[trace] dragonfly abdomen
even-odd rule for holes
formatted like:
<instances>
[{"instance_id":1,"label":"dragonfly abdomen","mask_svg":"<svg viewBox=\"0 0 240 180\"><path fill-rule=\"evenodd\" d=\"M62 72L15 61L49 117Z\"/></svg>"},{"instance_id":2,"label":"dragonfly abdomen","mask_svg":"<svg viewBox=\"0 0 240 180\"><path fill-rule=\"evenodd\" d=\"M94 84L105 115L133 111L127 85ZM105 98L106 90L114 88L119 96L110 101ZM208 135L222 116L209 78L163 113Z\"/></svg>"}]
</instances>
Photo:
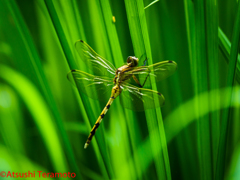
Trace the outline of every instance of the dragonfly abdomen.
<instances>
[{"instance_id":1,"label":"dragonfly abdomen","mask_svg":"<svg viewBox=\"0 0 240 180\"><path fill-rule=\"evenodd\" d=\"M121 88L117 85L115 85L112 89L111 97L110 98L107 104L101 113L97 120L92 129L84 146L84 149L86 149L90 143L93 137L96 132L97 129L102 121L102 120L110 107L115 98L121 93Z\"/></svg>"}]
</instances>

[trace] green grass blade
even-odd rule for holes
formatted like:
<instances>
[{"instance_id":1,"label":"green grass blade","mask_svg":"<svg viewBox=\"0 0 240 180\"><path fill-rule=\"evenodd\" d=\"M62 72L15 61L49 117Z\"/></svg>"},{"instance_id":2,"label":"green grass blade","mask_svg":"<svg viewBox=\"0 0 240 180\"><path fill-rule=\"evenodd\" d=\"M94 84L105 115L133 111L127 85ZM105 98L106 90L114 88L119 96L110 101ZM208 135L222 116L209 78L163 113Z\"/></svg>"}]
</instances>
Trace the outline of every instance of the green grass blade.
<instances>
[{"instance_id":1,"label":"green grass blade","mask_svg":"<svg viewBox=\"0 0 240 180\"><path fill-rule=\"evenodd\" d=\"M219 64L218 51L219 53L218 44L218 18L219 20L218 13L218 3L215 1L210 0L206 0L205 2L206 26L206 49L208 69L209 85L209 90L219 89ZM208 179L214 179L214 176L216 167L218 148L218 142L220 134L220 111L212 111L209 115L210 120L211 118L210 124L209 122L210 126L209 138L211 142L207 141L205 141L209 143L210 148L208 154L206 161L210 162L209 163L209 166L205 168L210 168L207 175ZM217 107L213 107L215 106L219 106L220 102L220 99L215 99L217 101L207 101L209 102L210 110L211 108L220 109ZM219 97L218 93L213 95ZM210 97L210 99L214 99L213 98ZM209 160L212 159L211 161ZM205 163L204 166L206 165Z\"/></svg>"},{"instance_id":2,"label":"green grass blade","mask_svg":"<svg viewBox=\"0 0 240 180\"><path fill-rule=\"evenodd\" d=\"M232 44L230 53L229 68L228 66L227 82L226 87L230 88L230 91L224 96L227 100L227 105L230 107L231 103L232 95L232 88L234 81L234 77L236 70L239 43L240 39L240 3L238 3L238 7L237 12L235 19L233 31L232 40ZM221 133L220 138L219 146L219 150L217 162L216 176L215 179L223 179L224 175L225 162L227 139L227 134L230 122L229 115L230 117L230 108L226 108L223 112L222 115Z\"/></svg>"},{"instance_id":3,"label":"green grass blade","mask_svg":"<svg viewBox=\"0 0 240 180\"><path fill-rule=\"evenodd\" d=\"M230 52L231 48L231 44L229 40L219 26L218 30L219 44L220 49L225 57L225 59L229 64ZM236 79L239 83L240 81L240 56L238 53L237 64L236 75Z\"/></svg>"},{"instance_id":4,"label":"green grass blade","mask_svg":"<svg viewBox=\"0 0 240 180\"><path fill-rule=\"evenodd\" d=\"M42 69L41 68L41 62L31 38L31 37L18 9L14 1L12 0L10 1L6 1L6 3L10 11L15 23L23 41L28 53L30 61L30 68L35 70L34 71L33 76L37 78L37 82L41 88L41 90L43 93L48 102L48 103L52 110L53 114L55 117L58 128L62 136L64 142L66 146L63 146L68 150L66 151L69 158L70 156L73 161L71 162L74 162L73 153L72 153L70 144L63 126L62 121L57 108L51 92L49 87ZM76 163L70 163L70 167L71 165L76 171L77 173L77 168Z\"/></svg>"},{"instance_id":5,"label":"green grass blade","mask_svg":"<svg viewBox=\"0 0 240 180\"><path fill-rule=\"evenodd\" d=\"M206 106L203 108L199 110L199 115L194 112L188 112L184 117L180 119L179 115L183 111L187 109L191 109L194 105L197 99L202 99L205 101L215 101L220 97L224 96L230 89L231 88L224 88L222 89L213 89L213 90L201 93L188 101L183 103L178 107L175 109L165 118L164 125L167 138L167 142L170 143L173 139L179 135L179 133L195 121L197 121L197 117L199 116L203 116L207 115L213 111L218 111L222 109L229 107L226 103L228 99L222 99L224 100L220 102L219 106L210 106L210 109ZM147 152L151 143L150 136L150 134L143 143L142 143L134 154L134 156L138 156L141 157L140 163L143 164L143 169L144 171L148 169L152 160L157 157L162 150L161 144L157 144L157 151L153 154L149 153L145 153ZM239 99L235 98L232 102L231 107L239 107L240 103ZM235 86L233 90L234 94L234 95L239 96L239 94L240 86ZM120 169L122 172L126 168L128 168L128 164L124 164ZM151 133L158 134L158 128L156 127ZM130 159L129 162L131 164L133 163L133 159ZM213 96L217 94L219 96ZM178 119L178 121L175 120Z\"/></svg>"},{"instance_id":6,"label":"green grass blade","mask_svg":"<svg viewBox=\"0 0 240 180\"><path fill-rule=\"evenodd\" d=\"M194 85L195 87L195 94L197 95L208 90L208 82L207 63L206 40L207 40L205 31L202 30L206 28L205 20L204 7L204 1L198 0L194 2L195 18L195 22L196 28L195 30L196 34L195 34L196 58L193 62L194 69L195 71L193 75L196 81ZM198 115L200 110L209 104L205 102L200 99L197 99L196 102L197 111L196 111L198 119L197 123L198 147L198 152L200 171L200 179L211 179L212 176L211 171L211 161L209 161L211 154L210 143L210 128L209 119L208 115L202 117Z\"/></svg>"},{"instance_id":7,"label":"green grass blade","mask_svg":"<svg viewBox=\"0 0 240 180\"><path fill-rule=\"evenodd\" d=\"M111 53L114 61L115 67L121 67L124 62L122 55L120 44L118 36L116 29L116 25L112 20L112 13L110 5L110 2L107 0L103 0L105 1L100 1L102 11L105 24L106 30L108 34L108 38L110 46ZM137 150L136 149L136 145L135 142L137 142L136 137L137 139L136 134L139 134L139 132L135 132L133 128L132 128L136 122L135 121L136 118L133 111L129 111L120 106L119 103L115 103L114 107L115 106L118 112L121 110L125 112L126 118L122 117L121 119L125 120L121 124L121 128L124 133L124 127L126 127L127 126L129 130L130 138L127 137L127 133L124 137L123 135L124 140L123 140L125 144L130 144L129 139L130 139L133 151ZM125 156L130 156L131 152L129 151L131 151L130 147L125 146L125 148L121 150L118 147L118 150L114 149L112 149L115 154L117 150L118 152L119 158L114 160L115 173L117 178L121 179L123 174L117 167L121 166L121 164L125 163L129 159ZM128 171L125 172L125 175L132 175L124 178L128 178L137 179L135 169L130 166L129 165ZM135 166L137 170L137 172L141 171L140 167L139 166L138 157L136 157L135 160ZM130 120L126 120L124 119L128 119Z\"/></svg>"},{"instance_id":8,"label":"green grass blade","mask_svg":"<svg viewBox=\"0 0 240 180\"><path fill-rule=\"evenodd\" d=\"M238 179L239 176L240 178L240 162L239 160L240 156L239 158L240 152L240 148L239 144L237 144L237 148L236 146L232 155L231 164L229 169L228 174L227 174L225 179L230 180L234 180Z\"/></svg>"},{"instance_id":9,"label":"green grass blade","mask_svg":"<svg viewBox=\"0 0 240 180\"><path fill-rule=\"evenodd\" d=\"M67 60L71 69L75 69L78 67L73 63L75 62L70 48L62 27L60 23L59 19L53 4L52 1L48 0L45 0L46 7L48 8L48 11L50 15L54 26L59 38L60 43L63 48L64 53Z\"/></svg>"},{"instance_id":10,"label":"green grass blade","mask_svg":"<svg viewBox=\"0 0 240 180\"><path fill-rule=\"evenodd\" d=\"M191 71L195 94L197 95L203 92L208 91L208 74L212 75L210 81L214 81L217 75L217 71L213 71L207 72L207 62L207 58L212 60L210 61L209 66L213 67L216 60L217 59L211 59L213 57L216 58L217 53L216 46L216 36L211 36L216 31L216 23L210 24L213 18L213 22L217 22L216 9L211 10L211 8L215 8L214 4L210 4L206 0L207 7L203 1L194 1L194 12L192 6L192 1L184 1L185 5L186 13L185 13L187 25L188 35L189 53L190 57ZM206 106L211 105L201 99L197 98L194 107L193 105L198 121L197 120L198 152L198 157L200 169L200 179L211 179L213 175L211 170L212 166L212 162L209 160L211 156L211 151L210 144L211 146L210 135L210 127L208 114L203 117L199 116L199 111ZM210 88L217 88L219 83L215 82ZM205 50L207 49L206 44L210 49L210 51ZM212 37L209 39L207 39L207 35ZM195 15L195 20L191 17ZM218 114L212 114L214 117Z\"/></svg>"},{"instance_id":11,"label":"green grass blade","mask_svg":"<svg viewBox=\"0 0 240 180\"><path fill-rule=\"evenodd\" d=\"M38 128L40 133L47 148L53 164L57 171L66 171L67 173L68 169L65 157L57 130L54 124L53 120L49 111L47 105L39 91L37 89L27 78L6 66L1 65L0 69L1 75L0 73L1 78L5 80L9 84L13 87L23 100L30 112L34 119L35 123ZM37 104L34 102L38 102ZM41 111L38 110L41 109Z\"/></svg>"},{"instance_id":12,"label":"green grass blade","mask_svg":"<svg viewBox=\"0 0 240 180\"><path fill-rule=\"evenodd\" d=\"M63 29L58 17L52 1L46 0L45 3L48 9L50 16L55 27L56 32L60 41L65 54L65 56L71 69L78 69L76 64L73 58L73 56L67 40ZM100 165L102 171L106 178L108 176L106 170L106 168L104 164L103 158L97 145L95 141L93 141L94 147L96 149L96 153L98 157L98 161ZM85 100L83 99L84 102L86 102L86 107L90 107L86 109L88 109L90 110L91 105ZM91 126L88 120L88 126L90 130L91 128ZM90 114L93 118L93 114L91 113L87 113ZM80 101L81 104L81 99L79 99ZM76 164L76 162L73 163ZM83 119L86 120L88 119Z\"/></svg>"},{"instance_id":13,"label":"green grass blade","mask_svg":"<svg viewBox=\"0 0 240 180\"><path fill-rule=\"evenodd\" d=\"M196 56L195 35L196 34L195 29L195 21L194 17L195 17L193 5L193 2L188 0L184 0L185 17L186 21L187 38L188 42L188 46L190 65L191 79L193 83L193 88L196 93L196 78L195 74L196 70L195 62ZM193 173L188 173L188 165L186 164L183 168L185 167L183 175L183 177L190 179L196 176L196 174L199 174L199 168L197 169L195 168L191 169L191 172ZM189 152L188 150L189 156L189 160L191 164L194 164L199 161L198 157L196 156L196 152L192 152L192 150L190 150ZM189 132L189 134L187 134L190 139L187 144L197 144L189 137L193 136L192 132ZM196 114L196 103L194 103L192 107L192 112ZM194 132L196 127L194 125ZM188 114L184 113L185 116L188 116L186 115ZM183 109L182 109L183 111L185 110ZM187 165L187 170L186 168Z\"/></svg>"},{"instance_id":14,"label":"green grass blade","mask_svg":"<svg viewBox=\"0 0 240 180\"><path fill-rule=\"evenodd\" d=\"M221 100L219 106L209 106L209 108L206 106L200 110L198 115L196 113L191 111L182 119L174 123L175 119L179 118L179 114L182 110L190 108L195 104L196 99L202 99L205 101L209 100L211 101L215 101L221 97L222 97L232 88L230 87L231 88L215 89L214 89L210 91L204 92L200 94L185 102L174 110L167 116L164 122L164 124L166 131L167 136L168 134L167 142L169 142L174 139L174 137L178 135L181 131L195 121L197 121L197 117L200 116L204 116L208 114L213 111L218 111L222 109L230 107L227 104L227 99L225 99ZM231 107L238 107L240 103L239 99L235 98L232 102ZM239 95L239 90L240 86L235 86L233 91L235 96Z\"/></svg>"},{"instance_id":15,"label":"green grass blade","mask_svg":"<svg viewBox=\"0 0 240 180\"><path fill-rule=\"evenodd\" d=\"M19 107L19 101L18 101L16 93L12 90L12 88L5 84L1 83L0 84L0 123L1 129L0 133L3 141L2 144L4 144L11 149L16 152L19 152L25 155L26 151L24 147L24 146L21 142L24 138L24 133L25 135L24 129L24 125L22 117L22 113L18 107Z\"/></svg>"},{"instance_id":16,"label":"green grass blade","mask_svg":"<svg viewBox=\"0 0 240 180\"><path fill-rule=\"evenodd\" d=\"M135 54L138 58L139 57L146 52L147 56L149 59L148 63L151 64L152 62L151 48L150 45L146 20L144 9L143 1L130 1L125 0L125 4L131 36ZM164 147L158 158L154 159L154 163L156 168L158 178L171 179L170 167L169 162L167 149L164 131L161 112L159 107L156 111L152 110L145 111L147 122L149 134L150 134L151 146L150 145L153 154L156 152L157 148L156 142L160 142L162 147ZM156 127L160 128L158 134L152 134L152 130ZM152 88L156 91L156 84L153 84Z\"/></svg>"},{"instance_id":17,"label":"green grass blade","mask_svg":"<svg viewBox=\"0 0 240 180\"><path fill-rule=\"evenodd\" d=\"M156 0L150 3L150 4L145 7L144 6L144 10L155 4L155 3L159 1L160 0Z\"/></svg>"}]
</instances>

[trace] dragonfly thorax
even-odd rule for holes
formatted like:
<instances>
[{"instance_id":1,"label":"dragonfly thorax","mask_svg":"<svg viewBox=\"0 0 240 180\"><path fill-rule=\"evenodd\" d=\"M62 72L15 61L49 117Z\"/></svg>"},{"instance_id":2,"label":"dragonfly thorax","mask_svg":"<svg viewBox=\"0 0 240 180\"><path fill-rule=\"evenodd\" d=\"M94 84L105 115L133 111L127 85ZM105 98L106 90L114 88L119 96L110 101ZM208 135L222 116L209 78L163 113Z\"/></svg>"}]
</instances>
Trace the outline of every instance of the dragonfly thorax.
<instances>
[{"instance_id":1,"label":"dragonfly thorax","mask_svg":"<svg viewBox=\"0 0 240 180\"><path fill-rule=\"evenodd\" d=\"M116 84L120 84L125 81L131 78L132 76L133 75L125 72L127 72L133 69L134 68L128 65L124 65L120 67L116 70L116 74L114 79L114 83Z\"/></svg>"},{"instance_id":2,"label":"dragonfly thorax","mask_svg":"<svg viewBox=\"0 0 240 180\"><path fill-rule=\"evenodd\" d=\"M114 83L117 84L121 84L122 82L127 80L131 78L133 74L125 73L131 70L138 65L139 59L134 56L129 56L127 59L127 65L124 65L120 67L116 70L116 74L114 79Z\"/></svg>"}]
</instances>

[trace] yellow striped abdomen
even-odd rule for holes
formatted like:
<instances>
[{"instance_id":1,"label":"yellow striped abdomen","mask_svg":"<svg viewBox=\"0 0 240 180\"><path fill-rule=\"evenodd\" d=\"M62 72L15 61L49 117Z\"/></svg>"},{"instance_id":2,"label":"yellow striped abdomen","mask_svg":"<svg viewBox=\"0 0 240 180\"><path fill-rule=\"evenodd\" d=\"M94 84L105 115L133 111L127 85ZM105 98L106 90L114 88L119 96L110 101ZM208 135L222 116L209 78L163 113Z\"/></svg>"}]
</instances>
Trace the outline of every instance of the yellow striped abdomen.
<instances>
[{"instance_id":1,"label":"yellow striped abdomen","mask_svg":"<svg viewBox=\"0 0 240 180\"><path fill-rule=\"evenodd\" d=\"M107 104L101 113L94 125L92 129L84 146L85 150L87 148L91 141L93 136L94 136L95 133L101 122L111 105L114 100L121 92L121 87L120 89L119 85L115 85L112 89L111 96Z\"/></svg>"}]
</instances>

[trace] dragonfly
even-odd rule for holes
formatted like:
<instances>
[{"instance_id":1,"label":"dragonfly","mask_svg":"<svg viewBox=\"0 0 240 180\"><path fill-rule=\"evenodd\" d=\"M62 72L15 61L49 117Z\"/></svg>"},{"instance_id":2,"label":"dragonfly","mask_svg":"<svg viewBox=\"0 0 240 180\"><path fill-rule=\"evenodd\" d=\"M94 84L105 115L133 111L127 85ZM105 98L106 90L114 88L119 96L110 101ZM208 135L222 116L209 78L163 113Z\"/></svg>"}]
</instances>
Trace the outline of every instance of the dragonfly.
<instances>
[{"instance_id":1,"label":"dragonfly","mask_svg":"<svg viewBox=\"0 0 240 180\"><path fill-rule=\"evenodd\" d=\"M84 146L85 150L90 143L104 117L115 99L119 96L121 104L126 108L136 111L140 111L154 108L164 105L165 99L163 95L157 91L145 88L151 86L151 77L157 82L166 78L174 73L177 68L177 63L171 60L159 62L152 65L146 66L146 59L143 66L138 66L139 62L138 58L134 56L128 56L126 64L118 68L117 68L107 60L96 53L87 43L82 40L78 40L75 44L76 49L82 60L92 72L92 74L79 70L71 70L66 77L82 92L90 98L100 100L106 101L106 96L111 95L107 103L94 125L90 133Z\"/></svg>"}]
</instances>

